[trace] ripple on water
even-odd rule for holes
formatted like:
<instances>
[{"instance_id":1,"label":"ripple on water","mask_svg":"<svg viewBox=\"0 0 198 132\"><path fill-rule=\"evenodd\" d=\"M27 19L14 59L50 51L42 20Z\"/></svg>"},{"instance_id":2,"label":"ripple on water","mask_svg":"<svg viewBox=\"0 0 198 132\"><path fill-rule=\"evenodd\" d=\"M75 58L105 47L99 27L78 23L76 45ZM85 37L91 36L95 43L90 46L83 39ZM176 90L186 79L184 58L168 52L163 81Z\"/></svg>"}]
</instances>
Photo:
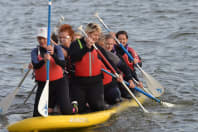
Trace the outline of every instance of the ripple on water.
<instances>
[{"instance_id":1,"label":"ripple on water","mask_svg":"<svg viewBox=\"0 0 198 132\"><path fill-rule=\"evenodd\" d=\"M134 108L122 113L118 116L114 118L110 126L104 126L98 131L116 131L128 131L145 132L149 130L153 132L188 131L196 131L198 105L197 101L198 95L197 89L198 85L197 80L198 51L197 22L198 18L197 9L197 0L149 0L132 0L127 0L123 1L115 0L107 1L99 0L93 1L87 0L83 1L77 0L73 0L65 2L65 0L53 0L52 9L52 29L57 22L58 17L62 14L65 18L65 23L72 24L75 30L81 24L85 25L90 22L100 23L92 15L97 11L104 20L107 25L114 31L125 30L129 33L129 44L136 50L143 60L143 70L150 74L159 81L166 88L164 95L159 99L176 104L176 108L165 108L160 105L149 102L144 105L148 110L161 113L148 116L142 113L140 109ZM48 6L46 1L8 0L0 1L0 23L1 27L0 38L0 85L1 89L0 94L1 100L8 93L15 88L24 74L21 72L23 65L29 63L31 49L37 45L35 35L38 27L43 26L47 26L47 12ZM5 131L5 127L13 121L17 121L32 115L32 109L34 101L34 96L31 97L27 105L22 105L25 98L28 92L33 86L31 78L24 81L24 86L11 107L6 118L0 118L0 131Z\"/></svg>"}]
</instances>

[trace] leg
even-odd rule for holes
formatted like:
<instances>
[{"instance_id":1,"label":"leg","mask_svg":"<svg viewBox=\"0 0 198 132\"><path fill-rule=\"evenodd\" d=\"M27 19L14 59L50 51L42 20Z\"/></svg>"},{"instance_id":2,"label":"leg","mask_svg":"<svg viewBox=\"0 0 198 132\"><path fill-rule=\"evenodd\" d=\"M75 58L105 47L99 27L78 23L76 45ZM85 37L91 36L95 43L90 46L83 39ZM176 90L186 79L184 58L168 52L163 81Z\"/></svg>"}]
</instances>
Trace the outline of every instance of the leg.
<instances>
[{"instance_id":1,"label":"leg","mask_svg":"<svg viewBox=\"0 0 198 132\"><path fill-rule=\"evenodd\" d=\"M49 115L50 114L54 112L54 109L56 104L55 100L56 102L56 95L57 93L56 92L55 81L51 81L49 84L49 95L48 110Z\"/></svg>"},{"instance_id":2,"label":"leg","mask_svg":"<svg viewBox=\"0 0 198 132\"><path fill-rule=\"evenodd\" d=\"M33 117L40 116L41 116L38 111L38 105L40 98L41 95L45 84L45 82L37 82L38 84L38 86L36 94L34 106Z\"/></svg>"},{"instance_id":3,"label":"leg","mask_svg":"<svg viewBox=\"0 0 198 132\"><path fill-rule=\"evenodd\" d=\"M60 110L62 114L66 115L67 114L72 114L72 107L69 96L69 84L68 79L69 78L65 77L61 79L60 78L57 82L56 80L56 105L57 103L60 107Z\"/></svg>"},{"instance_id":4,"label":"leg","mask_svg":"<svg viewBox=\"0 0 198 132\"><path fill-rule=\"evenodd\" d=\"M84 88L79 84L76 82L72 82L71 87L71 95L72 101L77 101L78 103L78 107L79 113L85 113L87 112L86 103L87 101L86 100Z\"/></svg>"},{"instance_id":5,"label":"leg","mask_svg":"<svg viewBox=\"0 0 198 132\"><path fill-rule=\"evenodd\" d=\"M92 111L94 112L95 111L104 110L104 88L102 82L102 81L98 83L93 85L88 86L87 91L87 96L86 94L88 102Z\"/></svg>"},{"instance_id":6,"label":"leg","mask_svg":"<svg viewBox=\"0 0 198 132\"><path fill-rule=\"evenodd\" d=\"M121 98L121 94L119 89L116 84L115 86L107 87L104 89L105 93L104 91L104 95L105 101L109 104L114 104L118 102L120 102Z\"/></svg>"}]
</instances>

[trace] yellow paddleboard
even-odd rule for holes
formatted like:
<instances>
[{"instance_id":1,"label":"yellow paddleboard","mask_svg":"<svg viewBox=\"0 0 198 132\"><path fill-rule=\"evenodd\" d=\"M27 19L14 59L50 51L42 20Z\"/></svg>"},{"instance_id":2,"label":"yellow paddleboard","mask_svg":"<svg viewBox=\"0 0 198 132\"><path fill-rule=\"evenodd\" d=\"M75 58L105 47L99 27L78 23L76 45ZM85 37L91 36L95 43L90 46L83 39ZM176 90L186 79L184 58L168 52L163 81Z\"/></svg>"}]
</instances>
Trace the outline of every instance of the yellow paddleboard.
<instances>
[{"instance_id":1,"label":"yellow paddleboard","mask_svg":"<svg viewBox=\"0 0 198 132\"><path fill-rule=\"evenodd\" d=\"M8 126L8 128L7 128L9 132L37 132L43 130L63 130L89 127L92 126L99 124L101 124L109 120L112 115L120 112L130 107L137 107L138 105L134 100L128 101L130 100L126 100L124 101L116 106L115 106L108 110L101 111L85 114L65 115L60 115L44 117L36 117L25 119ZM142 96L138 97L139 100L142 104L146 99L144 95L140 95Z\"/></svg>"}]
</instances>

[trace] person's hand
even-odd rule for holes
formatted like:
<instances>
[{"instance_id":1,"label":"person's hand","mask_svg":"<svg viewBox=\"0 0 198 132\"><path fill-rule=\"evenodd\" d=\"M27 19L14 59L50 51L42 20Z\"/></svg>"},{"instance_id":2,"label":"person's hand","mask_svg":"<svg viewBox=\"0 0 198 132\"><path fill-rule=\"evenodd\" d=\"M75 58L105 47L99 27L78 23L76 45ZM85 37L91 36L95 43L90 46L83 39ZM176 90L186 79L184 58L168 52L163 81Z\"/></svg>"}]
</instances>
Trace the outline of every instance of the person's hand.
<instances>
[{"instance_id":1,"label":"person's hand","mask_svg":"<svg viewBox=\"0 0 198 132\"><path fill-rule=\"evenodd\" d=\"M117 76L117 81L121 83L122 81L123 83L123 78L121 74L120 73L118 78Z\"/></svg>"},{"instance_id":2,"label":"person's hand","mask_svg":"<svg viewBox=\"0 0 198 132\"><path fill-rule=\"evenodd\" d=\"M90 49L94 43L94 41L93 40L89 38L85 38L86 44L86 46Z\"/></svg>"},{"instance_id":3,"label":"person's hand","mask_svg":"<svg viewBox=\"0 0 198 132\"><path fill-rule=\"evenodd\" d=\"M50 40L52 44L57 45L59 45L52 39Z\"/></svg>"},{"instance_id":4,"label":"person's hand","mask_svg":"<svg viewBox=\"0 0 198 132\"><path fill-rule=\"evenodd\" d=\"M28 67L29 69L33 69L33 64L31 63L29 63Z\"/></svg>"},{"instance_id":5,"label":"person's hand","mask_svg":"<svg viewBox=\"0 0 198 132\"><path fill-rule=\"evenodd\" d=\"M138 87L143 88L143 84L140 80L139 83L137 85Z\"/></svg>"},{"instance_id":6,"label":"person's hand","mask_svg":"<svg viewBox=\"0 0 198 132\"><path fill-rule=\"evenodd\" d=\"M135 88L135 85L133 81L131 80L127 81L129 82L129 88Z\"/></svg>"},{"instance_id":7,"label":"person's hand","mask_svg":"<svg viewBox=\"0 0 198 132\"><path fill-rule=\"evenodd\" d=\"M134 64L137 64L139 60L136 58L134 58L134 62L133 60Z\"/></svg>"},{"instance_id":8,"label":"person's hand","mask_svg":"<svg viewBox=\"0 0 198 132\"><path fill-rule=\"evenodd\" d=\"M116 37L116 33L114 32L110 32L110 34L112 37Z\"/></svg>"},{"instance_id":9,"label":"person's hand","mask_svg":"<svg viewBox=\"0 0 198 132\"><path fill-rule=\"evenodd\" d=\"M54 46L50 45L49 46L48 44L47 49L50 55L53 55L54 53Z\"/></svg>"},{"instance_id":10,"label":"person's hand","mask_svg":"<svg viewBox=\"0 0 198 132\"><path fill-rule=\"evenodd\" d=\"M48 59L49 61L51 57L51 55L47 53L45 54L44 55L44 60L46 63Z\"/></svg>"}]
</instances>

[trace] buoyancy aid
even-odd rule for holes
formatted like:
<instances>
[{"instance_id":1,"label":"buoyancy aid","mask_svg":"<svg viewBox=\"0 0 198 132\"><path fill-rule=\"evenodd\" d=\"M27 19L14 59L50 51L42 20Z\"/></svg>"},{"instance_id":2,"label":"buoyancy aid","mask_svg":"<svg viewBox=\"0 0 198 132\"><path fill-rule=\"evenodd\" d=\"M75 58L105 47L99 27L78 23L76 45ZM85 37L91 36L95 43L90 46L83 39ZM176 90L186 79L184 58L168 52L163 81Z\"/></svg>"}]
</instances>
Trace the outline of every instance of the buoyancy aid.
<instances>
[{"instance_id":1,"label":"buoyancy aid","mask_svg":"<svg viewBox=\"0 0 198 132\"><path fill-rule=\"evenodd\" d=\"M134 63L131 61L126 53L125 52L122 56L122 57L128 66L133 70L134 70ZM127 51L131 54L134 59L138 59L138 63L142 62L141 61L138 55L133 48L127 46Z\"/></svg>"},{"instance_id":2,"label":"buoyancy aid","mask_svg":"<svg viewBox=\"0 0 198 132\"><path fill-rule=\"evenodd\" d=\"M81 61L76 62L75 65L75 76L87 77L96 76L100 74L101 74L102 63L100 59L99 60L98 55L95 49L92 49L94 50L88 52L82 57Z\"/></svg>"},{"instance_id":3,"label":"buoyancy aid","mask_svg":"<svg viewBox=\"0 0 198 132\"><path fill-rule=\"evenodd\" d=\"M56 64L54 59L53 58L52 56L50 59L49 74L49 79L50 81L54 81L59 79L63 77L63 71L62 67ZM38 81L46 81L47 71L45 63L40 69L36 69L35 72L35 79ZM43 59L39 53L38 55L38 59L39 61Z\"/></svg>"},{"instance_id":4,"label":"buoyancy aid","mask_svg":"<svg viewBox=\"0 0 198 132\"><path fill-rule=\"evenodd\" d=\"M108 84L112 82L112 76L108 74L105 72L103 72L103 78L102 82L103 80L103 85L104 85ZM103 69L104 69L109 72L112 72L110 70L106 68L104 64L103 65Z\"/></svg>"},{"instance_id":5,"label":"buoyancy aid","mask_svg":"<svg viewBox=\"0 0 198 132\"><path fill-rule=\"evenodd\" d=\"M138 63L142 62L141 61L140 57L138 55L134 49L130 47L128 47L128 51L132 56L134 58L138 59Z\"/></svg>"}]
</instances>

